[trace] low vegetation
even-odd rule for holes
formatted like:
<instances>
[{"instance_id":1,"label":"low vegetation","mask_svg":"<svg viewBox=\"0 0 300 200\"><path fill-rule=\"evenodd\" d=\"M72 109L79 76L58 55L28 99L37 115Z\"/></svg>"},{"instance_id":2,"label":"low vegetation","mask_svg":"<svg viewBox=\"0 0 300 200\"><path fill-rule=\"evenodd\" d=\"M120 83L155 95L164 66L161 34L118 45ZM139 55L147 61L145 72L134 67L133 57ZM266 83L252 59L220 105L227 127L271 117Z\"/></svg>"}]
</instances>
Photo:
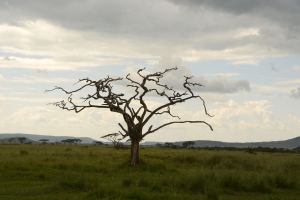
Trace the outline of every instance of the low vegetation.
<instances>
[{"instance_id":1,"label":"low vegetation","mask_svg":"<svg viewBox=\"0 0 300 200\"><path fill-rule=\"evenodd\" d=\"M140 148L141 159L139 167L133 169L130 165L130 152L106 146L66 145L39 145L1 144L0 149L0 198L9 200L18 199L30 200L37 199L81 199L86 200L109 199L165 199L191 199L232 200L236 199L279 200L295 200L300 198L300 153L285 154L281 153L257 152L255 154L242 151L216 151L185 149Z\"/></svg>"}]
</instances>

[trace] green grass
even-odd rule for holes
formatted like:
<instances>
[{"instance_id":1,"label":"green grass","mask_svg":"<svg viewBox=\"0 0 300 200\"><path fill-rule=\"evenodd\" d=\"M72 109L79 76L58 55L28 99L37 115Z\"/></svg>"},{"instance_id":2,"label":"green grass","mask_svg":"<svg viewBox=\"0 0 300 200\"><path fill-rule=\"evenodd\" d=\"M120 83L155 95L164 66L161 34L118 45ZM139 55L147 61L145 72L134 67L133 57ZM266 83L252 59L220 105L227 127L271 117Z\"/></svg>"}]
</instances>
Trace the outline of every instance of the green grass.
<instances>
[{"instance_id":1,"label":"green grass","mask_svg":"<svg viewBox=\"0 0 300 200\"><path fill-rule=\"evenodd\" d=\"M1 144L0 149L0 200L22 199L26 200L37 199L71 199L86 200L109 199L165 199L177 199L230 200L234 199L281 200L295 200L300 198L300 154L262 153L250 154L242 152L175 149L140 148L141 165L134 169L129 165L130 150L117 150L110 147L89 146L79 145L75 146L63 145L9 145Z\"/></svg>"}]
</instances>

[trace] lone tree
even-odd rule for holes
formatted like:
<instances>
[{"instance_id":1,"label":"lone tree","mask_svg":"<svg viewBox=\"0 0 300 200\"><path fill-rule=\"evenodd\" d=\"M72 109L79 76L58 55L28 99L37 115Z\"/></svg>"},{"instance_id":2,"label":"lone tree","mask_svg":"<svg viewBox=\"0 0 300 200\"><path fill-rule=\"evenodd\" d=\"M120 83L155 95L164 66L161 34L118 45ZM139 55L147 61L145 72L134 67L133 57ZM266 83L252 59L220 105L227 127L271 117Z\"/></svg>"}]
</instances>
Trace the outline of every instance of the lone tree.
<instances>
[{"instance_id":1,"label":"lone tree","mask_svg":"<svg viewBox=\"0 0 300 200\"><path fill-rule=\"evenodd\" d=\"M26 140L28 138L24 137L19 137L17 138L22 145Z\"/></svg>"},{"instance_id":2,"label":"lone tree","mask_svg":"<svg viewBox=\"0 0 300 200\"><path fill-rule=\"evenodd\" d=\"M100 137L103 138L111 142L116 149L117 147L120 143L120 142L122 139L123 138L119 138L117 137L121 134L119 133L113 133Z\"/></svg>"},{"instance_id":3,"label":"lone tree","mask_svg":"<svg viewBox=\"0 0 300 200\"><path fill-rule=\"evenodd\" d=\"M9 138L8 141L11 145L11 142L15 140L15 138Z\"/></svg>"},{"instance_id":4,"label":"lone tree","mask_svg":"<svg viewBox=\"0 0 300 200\"><path fill-rule=\"evenodd\" d=\"M66 143L70 143L68 144L70 145L75 143L76 145L79 141L80 142L82 141L79 139L64 139L66 140L61 140L61 144L62 142L65 146Z\"/></svg>"},{"instance_id":5,"label":"lone tree","mask_svg":"<svg viewBox=\"0 0 300 200\"><path fill-rule=\"evenodd\" d=\"M82 140L80 139L73 139L74 142L72 143L75 143L76 146L77 144L82 142Z\"/></svg>"},{"instance_id":6,"label":"lone tree","mask_svg":"<svg viewBox=\"0 0 300 200\"><path fill-rule=\"evenodd\" d=\"M186 148L190 147L191 145L191 147L196 144L195 143L194 141L185 141L187 142L183 142L182 146Z\"/></svg>"},{"instance_id":7,"label":"lone tree","mask_svg":"<svg viewBox=\"0 0 300 200\"><path fill-rule=\"evenodd\" d=\"M172 124L183 123L204 123L212 130L211 125L204 121L183 121L177 116L171 114L170 107L180 103L182 103L192 99L199 99L203 106L206 115L210 116L207 111L204 101L201 96L193 94L192 87L197 86L203 86L199 83L195 83L191 82L192 77L185 77L185 81L183 82L184 92L177 91L171 87L161 82L161 80L165 74L177 69L177 67L158 72L152 73L145 75L141 74L145 68L137 71L140 80L133 80L128 73L125 80L129 82L127 86L134 89L132 96L126 97L121 93L116 93L112 84L124 79L120 77L116 78L109 77L94 81L88 78L81 79L75 84L82 83L84 84L76 90L68 91L61 87L55 87L51 90L46 90L45 92L60 90L69 95L67 102L64 100L58 102L50 103L62 109L69 111L75 111L77 114L87 108L95 108L108 109L112 112L122 115L124 121L126 124L126 128L120 123L118 123L123 132L119 131L119 132L123 138L129 137L131 144L131 165L135 167L135 166L139 165L139 143L144 137L159 130L164 127ZM153 128L153 124L146 128L146 125L152 117L165 114L178 119L177 121L172 121ZM152 95L157 95L167 101L163 104L152 110L147 105L145 99L148 94ZM94 92L80 98L84 101L79 104L73 101L72 95L87 88L93 88ZM137 103L139 105L135 110L134 107ZM95 102L96 100L100 100L101 104Z\"/></svg>"},{"instance_id":8,"label":"lone tree","mask_svg":"<svg viewBox=\"0 0 300 200\"><path fill-rule=\"evenodd\" d=\"M41 144L48 144L46 143L50 140L48 139L40 139L39 142L40 140Z\"/></svg>"},{"instance_id":9,"label":"lone tree","mask_svg":"<svg viewBox=\"0 0 300 200\"><path fill-rule=\"evenodd\" d=\"M104 145L101 141L94 141L92 142L93 146Z\"/></svg>"}]
</instances>

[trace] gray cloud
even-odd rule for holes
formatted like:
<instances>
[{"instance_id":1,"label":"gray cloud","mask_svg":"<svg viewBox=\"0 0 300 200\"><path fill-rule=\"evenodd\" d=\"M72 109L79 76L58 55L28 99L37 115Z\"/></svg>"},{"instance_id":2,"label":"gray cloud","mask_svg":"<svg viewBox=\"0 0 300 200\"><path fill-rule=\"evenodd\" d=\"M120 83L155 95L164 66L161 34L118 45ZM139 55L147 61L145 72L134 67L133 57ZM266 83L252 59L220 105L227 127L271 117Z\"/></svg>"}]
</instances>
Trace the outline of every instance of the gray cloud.
<instances>
[{"instance_id":1,"label":"gray cloud","mask_svg":"<svg viewBox=\"0 0 300 200\"><path fill-rule=\"evenodd\" d=\"M264 1L254 0L250 2L245 0L231 0L227 1L217 0L189 0L185 1L173 0L166 0L142 1L136 0L120 1L92 0L88 1L76 0L59 0L43 1L29 0L25 1L19 0L11 0L0 3L0 22L17 25L19 20L34 20L43 19L67 28L92 33L90 40L94 39L92 35L97 35L101 38L106 37L123 40L129 43L138 43L141 47L134 50L147 49L143 52L156 56L162 55L162 52L167 51L174 55L181 55L184 48L187 52L206 50L219 51L231 48L242 48L253 45L249 51L245 51L243 55L247 55L251 52L256 56L260 56L259 51L256 55L252 48L259 49L270 56L300 53L300 17L299 13L300 7L299 1L295 0L282 1L278 0L268 0ZM238 33L251 28L258 29L258 34L246 34L242 37L234 37Z\"/></svg>"},{"instance_id":2,"label":"gray cloud","mask_svg":"<svg viewBox=\"0 0 300 200\"><path fill-rule=\"evenodd\" d=\"M17 59L13 58L12 58L8 56L6 57L5 57L1 60L6 61L13 61Z\"/></svg>"},{"instance_id":3,"label":"gray cloud","mask_svg":"<svg viewBox=\"0 0 300 200\"><path fill-rule=\"evenodd\" d=\"M46 69L36 69L36 71L37 73L48 74L48 70Z\"/></svg>"},{"instance_id":4,"label":"gray cloud","mask_svg":"<svg viewBox=\"0 0 300 200\"><path fill-rule=\"evenodd\" d=\"M236 93L240 91L244 91L249 92L251 91L250 84L248 80L228 80L224 78L219 77L211 79L212 80L207 80L203 77L194 77L196 78L192 79L193 81L198 82L204 85L206 87L202 87L197 90L207 92L226 93Z\"/></svg>"},{"instance_id":5,"label":"gray cloud","mask_svg":"<svg viewBox=\"0 0 300 200\"><path fill-rule=\"evenodd\" d=\"M194 91L206 92L221 93L236 93L242 91L250 92L251 90L250 84L248 80L229 80L223 77L219 76L215 77L211 79L207 79L203 76L194 76L193 75L190 69L182 64L182 58L174 58L167 56L161 58L159 62L154 69L154 71L163 71L164 69L171 68L177 66L179 70L173 71L170 73L166 74L162 81L167 85L171 85L175 88L186 90L181 86L185 79L184 76L189 76L187 77L193 76L191 82L198 83L202 84L205 87L193 87Z\"/></svg>"},{"instance_id":6,"label":"gray cloud","mask_svg":"<svg viewBox=\"0 0 300 200\"><path fill-rule=\"evenodd\" d=\"M274 63L272 63L270 64L271 68L272 71L276 71L277 73L278 69L272 64Z\"/></svg>"},{"instance_id":7,"label":"gray cloud","mask_svg":"<svg viewBox=\"0 0 300 200\"><path fill-rule=\"evenodd\" d=\"M296 99L300 98L300 87L296 88L298 89L294 89L290 91L290 95L291 97Z\"/></svg>"}]
</instances>

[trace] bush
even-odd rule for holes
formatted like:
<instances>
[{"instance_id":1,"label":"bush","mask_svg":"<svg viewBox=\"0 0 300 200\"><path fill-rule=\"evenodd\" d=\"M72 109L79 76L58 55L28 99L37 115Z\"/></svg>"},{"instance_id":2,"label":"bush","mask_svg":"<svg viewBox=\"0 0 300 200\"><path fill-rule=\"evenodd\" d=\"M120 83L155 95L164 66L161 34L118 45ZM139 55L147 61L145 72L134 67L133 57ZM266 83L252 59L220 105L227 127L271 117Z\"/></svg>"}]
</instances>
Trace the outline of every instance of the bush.
<instances>
[{"instance_id":1,"label":"bush","mask_svg":"<svg viewBox=\"0 0 300 200\"><path fill-rule=\"evenodd\" d=\"M215 186L209 185L211 186L207 186L205 192L205 193L207 200L219 200L219 193L220 193L219 189Z\"/></svg>"},{"instance_id":2,"label":"bush","mask_svg":"<svg viewBox=\"0 0 300 200\"><path fill-rule=\"evenodd\" d=\"M243 190L243 184L241 179L241 175L235 172L228 172L224 174L220 177L220 186L223 188L225 188L236 191L240 191Z\"/></svg>"},{"instance_id":3,"label":"bush","mask_svg":"<svg viewBox=\"0 0 300 200\"><path fill-rule=\"evenodd\" d=\"M172 159L176 162L185 163L192 164L197 162L198 160L195 156L191 155L178 155L176 156Z\"/></svg>"},{"instance_id":4,"label":"bush","mask_svg":"<svg viewBox=\"0 0 300 200\"><path fill-rule=\"evenodd\" d=\"M122 184L123 187L129 187L134 185L135 184L133 178L129 177L131 178L127 178L123 179Z\"/></svg>"},{"instance_id":5,"label":"bush","mask_svg":"<svg viewBox=\"0 0 300 200\"><path fill-rule=\"evenodd\" d=\"M152 187L152 191L155 191L162 192L163 190L162 186L159 184L154 184Z\"/></svg>"},{"instance_id":6,"label":"bush","mask_svg":"<svg viewBox=\"0 0 300 200\"><path fill-rule=\"evenodd\" d=\"M92 200L109 199L117 199L117 198L119 195L118 191L114 189L106 187L99 187L98 189L88 193L87 195L88 199Z\"/></svg>"},{"instance_id":7,"label":"bush","mask_svg":"<svg viewBox=\"0 0 300 200\"><path fill-rule=\"evenodd\" d=\"M293 181L289 176L285 174L286 175L279 173L277 173L274 177L274 178L273 182L274 180L275 187L283 189L292 189L296 186L296 182L295 178Z\"/></svg>"},{"instance_id":8,"label":"bush","mask_svg":"<svg viewBox=\"0 0 300 200\"><path fill-rule=\"evenodd\" d=\"M86 188L87 187L86 180L82 177L81 177L76 180L66 179L60 179L58 182L58 187L70 189L77 190L81 190Z\"/></svg>"},{"instance_id":9,"label":"bush","mask_svg":"<svg viewBox=\"0 0 300 200\"><path fill-rule=\"evenodd\" d=\"M28 151L24 150L20 150L19 154L20 152L20 155L28 155Z\"/></svg>"}]
</instances>

